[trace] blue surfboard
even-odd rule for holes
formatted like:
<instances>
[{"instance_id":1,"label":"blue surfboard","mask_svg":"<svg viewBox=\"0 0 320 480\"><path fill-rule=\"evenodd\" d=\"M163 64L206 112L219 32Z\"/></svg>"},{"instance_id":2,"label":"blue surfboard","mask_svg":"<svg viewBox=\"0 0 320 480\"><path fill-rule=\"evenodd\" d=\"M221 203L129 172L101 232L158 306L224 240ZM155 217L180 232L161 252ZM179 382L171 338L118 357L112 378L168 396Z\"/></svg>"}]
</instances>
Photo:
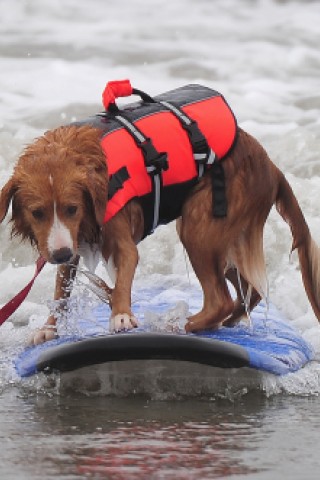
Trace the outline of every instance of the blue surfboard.
<instances>
[{"instance_id":1,"label":"blue surfboard","mask_svg":"<svg viewBox=\"0 0 320 480\"><path fill-rule=\"evenodd\" d=\"M167 311L173 306L161 290L147 289L138 293L139 301L134 303L134 312L139 320L139 327L129 332L108 334L108 318L110 314L109 308L104 304L94 310L94 321L85 318L79 319L79 332L75 334L63 334L58 338L41 345L27 348L18 356L15 362L16 370L22 378L41 372L47 373L72 371L86 366L126 360L149 360L154 359L183 361L223 368L238 368L247 367L280 375L284 375L298 370L314 358L314 352L312 348L289 322L282 317L275 307L271 306L267 308L263 303L259 304L251 314L250 322L243 322L232 328L223 327L214 331L209 330L187 335L183 330L184 318L177 329L177 321L171 332L160 328ZM201 303L201 292L186 293L190 312L198 310ZM146 310L150 310L157 317L151 325Z\"/></svg>"}]
</instances>

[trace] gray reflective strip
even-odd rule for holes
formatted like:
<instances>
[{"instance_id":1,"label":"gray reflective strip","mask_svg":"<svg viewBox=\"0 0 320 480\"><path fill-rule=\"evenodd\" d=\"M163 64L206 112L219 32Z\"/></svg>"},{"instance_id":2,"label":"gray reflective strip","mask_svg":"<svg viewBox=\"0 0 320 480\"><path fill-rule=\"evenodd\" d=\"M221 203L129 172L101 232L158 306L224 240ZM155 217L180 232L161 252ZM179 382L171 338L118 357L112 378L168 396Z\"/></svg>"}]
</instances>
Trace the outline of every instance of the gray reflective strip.
<instances>
[{"instance_id":1,"label":"gray reflective strip","mask_svg":"<svg viewBox=\"0 0 320 480\"><path fill-rule=\"evenodd\" d=\"M209 155L205 164L201 163L198 166L198 179L199 179L204 175L205 171L204 165L212 165L214 162L216 157L214 152L213 152L211 148L210 151ZM196 158L197 153L196 155L195 153L194 157L196 161L200 159L198 158ZM204 155L205 157L207 156L205 155ZM203 156L202 158L204 158Z\"/></svg>"},{"instance_id":2,"label":"gray reflective strip","mask_svg":"<svg viewBox=\"0 0 320 480\"><path fill-rule=\"evenodd\" d=\"M216 156L215 152L211 149L210 150L209 156L206 163L209 165L212 165L214 163Z\"/></svg>"},{"instance_id":3,"label":"gray reflective strip","mask_svg":"<svg viewBox=\"0 0 320 480\"><path fill-rule=\"evenodd\" d=\"M207 158L207 154L205 153L197 153L193 154L194 158L196 161L200 161Z\"/></svg>"},{"instance_id":4,"label":"gray reflective strip","mask_svg":"<svg viewBox=\"0 0 320 480\"><path fill-rule=\"evenodd\" d=\"M190 119L186 116L178 109L175 106L168 102L164 101L160 101L161 104L173 112L187 125L189 125L192 123Z\"/></svg>"},{"instance_id":5,"label":"gray reflective strip","mask_svg":"<svg viewBox=\"0 0 320 480\"><path fill-rule=\"evenodd\" d=\"M204 165L202 164L201 163L198 167L198 179L200 179L204 174Z\"/></svg>"},{"instance_id":6,"label":"gray reflective strip","mask_svg":"<svg viewBox=\"0 0 320 480\"><path fill-rule=\"evenodd\" d=\"M205 163L210 165L211 164L215 161L215 154L210 148L210 152L208 156L207 155L206 153L197 154L197 153L193 155L195 160L198 161L202 161L200 160L206 159L206 161Z\"/></svg>"},{"instance_id":7,"label":"gray reflective strip","mask_svg":"<svg viewBox=\"0 0 320 480\"><path fill-rule=\"evenodd\" d=\"M123 117L119 115L116 115L115 118L121 123L127 127L132 133L140 142L144 142L146 139L135 127L132 123Z\"/></svg>"},{"instance_id":8,"label":"gray reflective strip","mask_svg":"<svg viewBox=\"0 0 320 480\"><path fill-rule=\"evenodd\" d=\"M159 220L160 200L160 190L161 184L160 179L160 175L155 175L153 179L154 185L154 209L153 222L152 231L156 230L155 229L158 225Z\"/></svg>"}]
</instances>

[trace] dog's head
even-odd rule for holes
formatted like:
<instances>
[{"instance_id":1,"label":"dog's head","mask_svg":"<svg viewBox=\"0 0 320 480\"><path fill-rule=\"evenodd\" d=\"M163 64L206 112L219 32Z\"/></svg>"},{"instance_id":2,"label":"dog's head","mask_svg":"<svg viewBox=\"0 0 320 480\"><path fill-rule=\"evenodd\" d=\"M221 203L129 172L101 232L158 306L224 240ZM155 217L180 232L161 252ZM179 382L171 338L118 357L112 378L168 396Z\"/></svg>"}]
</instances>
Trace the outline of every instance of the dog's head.
<instances>
[{"instance_id":1,"label":"dog's head","mask_svg":"<svg viewBox=\"0 0 320 480\"><path fill-rule=\"evenodd\" d=\"M50 263L66 263L76 257L79 241L84 240L90 243L97 241L105 212L107 196L108 178L105 157L100 144L100 132L89 126L66 126L48 132L26 148L16 166L12 176L2 190L0 197L0 223L5 218L11 202L12 206L12 234L27 240L37 247L41 255Z\"/></svg>"}]
</instances>

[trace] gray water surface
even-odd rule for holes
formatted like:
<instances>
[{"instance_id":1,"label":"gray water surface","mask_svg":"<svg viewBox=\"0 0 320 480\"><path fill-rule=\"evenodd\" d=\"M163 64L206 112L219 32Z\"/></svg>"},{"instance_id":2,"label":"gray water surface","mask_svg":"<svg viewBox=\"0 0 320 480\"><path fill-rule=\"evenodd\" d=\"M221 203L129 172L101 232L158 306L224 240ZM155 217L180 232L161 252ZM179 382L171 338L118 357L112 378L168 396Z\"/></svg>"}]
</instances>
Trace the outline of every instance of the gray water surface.
<instances>
[{"instance_id":1,"label":"gray water surface","mask_svg":"<svg viewBox=\"0 0 320 480\"><path fill-rule=\"evenodd\" d=\"M10 480L31 479L69 479L92 478L141 479L211 479L215 478L290 479L317 479L320 463L316 442L320 426L320 404L318 398L266 398L259 394L252 394L233 402L221 399L209 400L152 401L145 398L89 398L75 395L49 398L45 396L20 396L14 391L9 391L0 399L1 455L1 478Z\"/></svg>"}]
</instances>

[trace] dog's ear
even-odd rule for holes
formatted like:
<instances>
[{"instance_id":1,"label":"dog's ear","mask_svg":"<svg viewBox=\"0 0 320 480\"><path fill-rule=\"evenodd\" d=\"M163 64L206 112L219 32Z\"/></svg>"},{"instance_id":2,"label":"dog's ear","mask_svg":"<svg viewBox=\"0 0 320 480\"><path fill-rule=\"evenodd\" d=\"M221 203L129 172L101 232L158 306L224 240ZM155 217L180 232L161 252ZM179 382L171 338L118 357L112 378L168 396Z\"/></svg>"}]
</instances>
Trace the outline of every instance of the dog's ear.
<instances>
[{"instance_id":1,"label":"dog's ear","mask_svg":"<svg viewBox=\"0 0 320 480\"><path fill-rule=\"evenodd\" d=\"M87 200L90 204L90 210L94 213L97 224L102 226L104 222L108 191L108 177L106 163L103 157L102 161L99 157L91 156L84 161L83 158L77 159L76 163L78 172L80 175L80 180L81 186L86 196Z\"/></svg>"},{"instance_id":2,"label":"dog's ear","mask_svg":"<svg viewBox=\"0 0 320 480\"><path fill-rule=\"evenodd\" d=\"M0 193L0 223L3 221L8 211L10 203L17 189L16 183L14 177L11 177L8 182L4 185Z\"/></svg>"},{"instance_id":3,"label":"dog's ear","mask_svg":"<svg viewBox=\"0 0 320 480\"><path fill-rule=\"evenodd\" d=\"M67 133L72 141L72 148L75 153L73 156L77 171L81 174L82 178L81 183L86 192L89 196L95 214L97 225L103 226L108 192L108 174L106 160L101 144L101 130L87 126L81 127L68 127Z\"/></svg>"}]
</instances>

